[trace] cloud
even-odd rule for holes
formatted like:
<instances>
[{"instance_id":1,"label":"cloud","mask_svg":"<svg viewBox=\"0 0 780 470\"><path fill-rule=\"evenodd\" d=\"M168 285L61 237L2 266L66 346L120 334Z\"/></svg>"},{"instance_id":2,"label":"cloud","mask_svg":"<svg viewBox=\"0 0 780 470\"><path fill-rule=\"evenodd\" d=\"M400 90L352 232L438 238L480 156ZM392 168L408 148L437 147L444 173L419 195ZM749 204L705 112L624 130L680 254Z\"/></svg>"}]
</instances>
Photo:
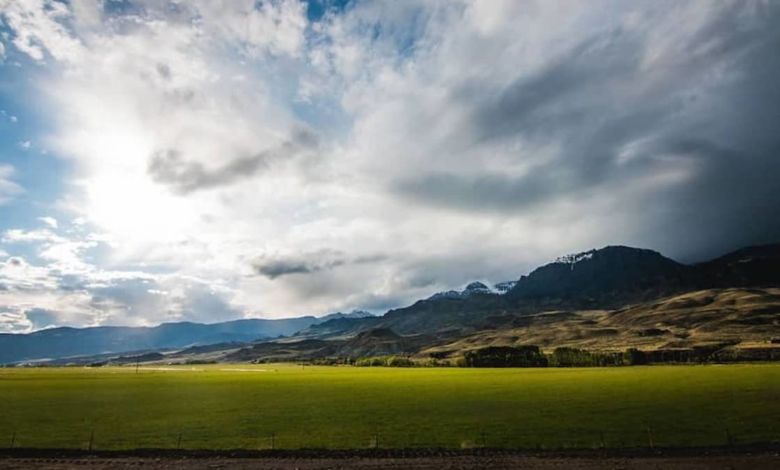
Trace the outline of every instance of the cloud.
<instances>
[{"instance_id":1,"label":"cloud","mask_svg":"<svg viewBox=\"0 0 780 470\"><path fill-rule=\"evenodd\" d=\"M253 262L253 267L258 274L261 274L271 279L290 274L298 274L309 273L323 269L323 267L316 265L308 265L305 261L287 260L277 259L279 260L259 261Z\"/></svg>"},{"instance_id":2,"label":"cloud","mask_svg":"<svg viewBox=\"0 0 780 470\"><path fill-rule=\"evenodd\" d=\"M32 328L36 330L56 325L57 317L55 313L44 309L34 308L25 311L25 317L31 324Z\"/></svg>"},{"instance_id":3,"label":"cloud","mask_svg":"<svg viewBox=\"0 0 780 470\"><path fill-rule=\"evenodd\" d=\"M560 193L556 178L546 174L534 175L513 178L500 174L463 175L443 172L430 174L417 178L403 179L396 182L396 188L399 193L415 200L448 208L466 209L476 211L505 211L515 209L519 210L537 203L544 202Z\"/></svg>"},{"instance_id":4,"label":"cloud","mask_svg":"<svg viewBox=\"0 0 780 470\"><path fill-rule=\"evenodd\" d=\"M58 228L58 223L57 219L47 216L43 216L45 217L39 217L38 220L39 220L51 228L56 229Z\"/></svg>"},{"instance_id":5,"label":"cloud","mask_svg":"<svg viewBox=\"0 0 780 470\"><path fill-rule=\"evenodd\" d=\"M18 117L10 113L3 109L0 109L0 115L7 118L11 123L17 123L18 121ZM2 59L2 55L0 55L0 62ZM1 42L0 46L2 46Z\"/></svg>"},{"instance_id":6,"label":"cloud","mask_svg":"<svg viewBox=\"0 0 780 470\"><path fill-rule=\"evenodd\" d=\"M0 10L4 19L14 33L13 45L20 51L26 54L36 61L43 61L47 52L56 60L74 60L84 52L82 44L69 33L64 23L70 19L71 14L66 3L42 0L2 0L0 4Z\"/></svg>"},{"instance_id":7,"label":"cloud","mask_svg":"<svg viewBox=\"0 0 780 470\"><path fill-rule=\"evenodd\" d=\"M31 230L11 229L5 232L2 237L2 243L33 242L47 242L54 243L67 241L48 229Z\"/></svg>"},{"instance_id":8,"label":"cloud","mask_svg":"<svg viewBox=\"0 0 780 470\"><path fill-rule=\"evenodd\" d=\"M334 269L344 265L369 264L383 261L386 257L382 255L372 255L351 257L341 252L330 250L322 250L317 252L287 256L262 256L252 261L252 267L255 272L270 279L275 279L279 277L294 274L307 274Z\"/></svg>"},{"instance_id":9,"label":"cloud","mask_svg":"<svg viewBox=\"0 0 780 470\"><path fill-rule=\"evenodd\" d=\"M231 296L229 291L223 291L217 290L204 284L190 284L185 290L181 292L181 296L178 302L178 313L179 317L193 321L197 321L209 323L231 320L242 317L243 313L241 309L231 304Z\"/></svg>"},{"instance_id":10,"label":"cloud","mask_svg":"<svg viewBox=\"0 0 780 470\"><path fill-rule=\"evenodd\" d=\"M353 86L349 103L361 116L353 146L372 157L365 167L382 175L377 181L408 202L463 213L465 217L503 217L531 221L546 209L554 216L543 216L561 232L572 217L602 218L611 221L598 237L654 247L690 260L744 244L776 240L780 233L772 222L766 174L777 172L778 135L760 123L766 122L766 108L747 93L773 99L777 96L765 85L780 76L772 51L780 45L780 39L772 25L780 9L764 4L727 3L716 5L695 2L683 5L662 2L646 8L622 7L611 12L605 25L606 4L596 2L584 10L574 9L570 23L557 24L545 7L528 14L509 11L494 15L494 6L471 4L459 15L432 21L408 61L413 67L387 69L371 86ZM747 234L747 212L767 222ZM576 234L578 246L586 247L592 236ZM728 177L735 191L720 191ZM716 235L701 227L723 225ZM674 26L679 18L686 18L686 29ZM489 32L484 31L486 15L491 18ZM738 211L735 206L751 207L751 211ZM617 208L606 195L622 203ZM530 51L544 51L543 58ZM702 233L692 241L690 233Z\"/></svg>"},{"instance_id":11,"label":"cloud","mask_svg":"<svg viewBox=\"0 0 780 470\"><path fill-rule=\"evenodd\" d=\"M257 57L267 53L274 55L290 55L295 56L300 53L304 43L304 35L307 24L305 3L297 0L271 0L258 3L254 1L242 0L219 4L206 0L194 2L190 12L192 16L204 18L204 27L217 37L237 46L248 56Z\"/></svg>"},{"instance_id":12,"label":"cloud","mask_svg":"<svg viewBox=\"0 0 780 470\"><path fill-rule=\"evenodd\" d=\"M15 173L14 169L11 165L0 164L0 205L6 204L23 191L22 187L11 180Z\"/></svg>"},{"instance_id":13,"label":"cloud","mask_svg":"<svg viewBox=\"0 0 780 470\"><path fill-rule=\"evenodd\" d=\"M163 321L216 321L240 318L246 312L231 304L232 291L215 283L173 275L151 275L143 273L100 270L93 267L87 270L69 271L62 264L34 265L19 257L13 257L0 263L0 329L9 332L26 332L50 326L147 325L153 325Z\"/></svg>"},{"instance_id":14,"label":"cloud","mask_svg":"<svg viewBox=\"0 0 780 470\"><path fill-rule=\"evenodd\" d=\"M186 161L178 150L170 149L155 152L149 162L148 171L153 181L170 185L179 193L184 194L194 191L232 184L236 181L252 177L256 173L267 168L276 161L290 159L294 157L302 151L310 150L316 147L316 136L308 131L299 131L293 134L294 140L285 142L274 149L262 151L250 156L236 158L215 169L206 169L202 163L194 161Z\"/></svg>"},{"instance_id":15,"label":"cloud","mask_svg":"<svg viewBox=\"0 0 780 470\"><path fill-rule=\"evenodd\" d=\"M49 229L31 230L10 229L3 234L2 244L24 244L34 249L36 261L2 253L6 260L0 260L0 330L8 332L26 332L51 326L146 325L156 324L162 321L215 321L240 318L246 314L245 307L232 304L235 291L217 279L205 280L172 272L151 273L127 268L109 269L98 267L91 259L91 251L100 246L98 235L82 232L57 233Z\"/></svg>"}]
</instances>

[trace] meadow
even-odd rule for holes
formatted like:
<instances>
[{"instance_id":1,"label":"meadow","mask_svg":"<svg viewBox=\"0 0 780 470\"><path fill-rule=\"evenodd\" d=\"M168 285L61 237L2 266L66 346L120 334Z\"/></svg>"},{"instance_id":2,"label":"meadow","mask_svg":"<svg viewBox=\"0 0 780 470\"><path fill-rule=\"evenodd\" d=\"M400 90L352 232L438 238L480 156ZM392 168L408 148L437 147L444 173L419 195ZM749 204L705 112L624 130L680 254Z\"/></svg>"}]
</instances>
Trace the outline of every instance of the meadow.
<instances>
[{"instance_id":1,"label":"meadow","mask_svg":"<svg viewBox=\"0 0 780 470\"><path fill-rule=\"evenodd\" d=\"M81 368L0 369L0 447L88 448L103 449L158 448L290 448L447 447L563 448L701 446L780 442L780 365L661 366L563 369L362 368L240 364L158 368L144 367Z\"/></svg>"}]
</instances>

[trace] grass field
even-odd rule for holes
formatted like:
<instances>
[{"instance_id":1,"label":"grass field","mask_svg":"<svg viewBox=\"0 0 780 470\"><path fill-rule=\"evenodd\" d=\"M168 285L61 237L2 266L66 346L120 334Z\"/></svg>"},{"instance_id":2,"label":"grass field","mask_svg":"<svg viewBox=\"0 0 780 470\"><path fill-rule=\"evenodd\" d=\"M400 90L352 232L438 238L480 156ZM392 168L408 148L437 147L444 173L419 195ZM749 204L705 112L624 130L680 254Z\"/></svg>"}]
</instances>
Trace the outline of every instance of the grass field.
<instances>
[{"instance_id":1,"label":"grass field","mask_svg":"<svg viewBox=\"0 0 780 470\"><path fill-rule=\"evenodd\" d=\"M178 368L118 368L0 369L0 446L33 447L86 448L92 434L94 449L161 448L195 448L270 448L272 444L277 448L363 448L373 446L378 436L379 447L441 447L456 448L477 446L523 448L614 447L669 446L723 445L730 439L735 443L780 442L780 365L674 366L570 369L409 369L326 367L221 365Z\"/></svg>"}]
</instances>

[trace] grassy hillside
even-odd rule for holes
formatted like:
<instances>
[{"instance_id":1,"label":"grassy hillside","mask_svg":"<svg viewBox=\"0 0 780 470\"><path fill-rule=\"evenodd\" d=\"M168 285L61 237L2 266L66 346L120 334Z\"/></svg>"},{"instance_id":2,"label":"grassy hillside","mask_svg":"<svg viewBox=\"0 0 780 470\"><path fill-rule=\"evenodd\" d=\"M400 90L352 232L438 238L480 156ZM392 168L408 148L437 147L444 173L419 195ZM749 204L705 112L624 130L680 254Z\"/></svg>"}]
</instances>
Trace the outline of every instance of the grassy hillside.
<instances>
[{"instance_id":1,"label":"grassy hillside","mask_svg":"<svg viewBox=\"0 0 780 470\"><path fill-rule=\"evenodd\" d=\"M780 338L780 288L761 289L711 289L691 292L612 311L552 311L518 318L513 327L485 331L424 350L423 354L447 351L463 351L486 346L501 346L531 344L550 349L557 347L574 347L592 350L623 350L632 347L648 350L721 345L740 348L761 347L780 347L771 341Z\"/></svg>"},{"instance_id":2,"label":"grassy hillside","mask_svg":"<svg viewBox=\"0 0 780 470\"><path fill-rule=\"evenodd\" d=\"M94 430L94 448L176 447L180 436L184 448L270 448L272 440L277 448L321 447L334 448L359 448L373 446L378 434L379 447L465 447L485 444L492 447L595 447L603 443L610 447L661 446L723 445L729 438L738 443L780 441L780 365L679 366L573 369L418 369L278 366L250 366L241 364L183 368L126 368L0 369L0 440L8 443L15 431L17 447L86 447Z\"/></svg>"}]
</instances>

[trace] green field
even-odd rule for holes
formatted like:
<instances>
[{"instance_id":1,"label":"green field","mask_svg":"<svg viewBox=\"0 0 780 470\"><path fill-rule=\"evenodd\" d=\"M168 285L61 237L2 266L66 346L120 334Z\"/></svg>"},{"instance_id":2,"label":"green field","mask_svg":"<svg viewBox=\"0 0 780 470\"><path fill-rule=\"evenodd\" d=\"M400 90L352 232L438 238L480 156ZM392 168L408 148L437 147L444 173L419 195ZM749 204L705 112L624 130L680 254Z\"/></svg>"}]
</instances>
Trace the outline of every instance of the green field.
<instances>
[{"instance_id":1,"label":"green field","mask_svg":"<svg viewBox=\"0 0 780 470\"><path fill-rule=\"evenodd\" d=\"M736 444L780 441L780 365L670 366L572 369L497 369L301 367L289 365L250 366L241 364L162 369L100 368L0 369L0 447L7 447L15 433L15 447L86 448L93 432L95 449L172 448L181 440L182 448L269 448L273 444L277 448L366 448L377 444L381 447L475 447L541 448L614 447L657 446L723 445L729 440Z\"/></svg>"}]
</instances>

